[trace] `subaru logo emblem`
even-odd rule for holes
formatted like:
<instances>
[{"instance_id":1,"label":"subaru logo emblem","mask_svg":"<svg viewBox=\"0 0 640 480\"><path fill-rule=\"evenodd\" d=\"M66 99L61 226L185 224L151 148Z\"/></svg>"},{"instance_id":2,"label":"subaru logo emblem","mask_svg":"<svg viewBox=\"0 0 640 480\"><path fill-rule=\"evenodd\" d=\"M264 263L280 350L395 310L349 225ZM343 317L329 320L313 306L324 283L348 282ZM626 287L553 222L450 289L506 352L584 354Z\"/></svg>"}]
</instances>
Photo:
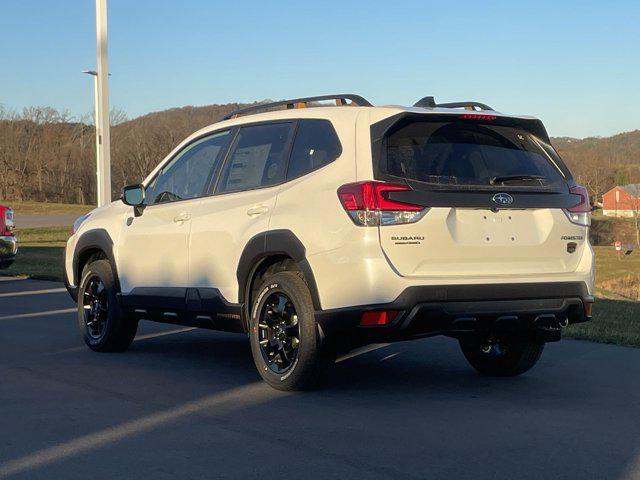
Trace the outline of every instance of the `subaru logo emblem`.
<instances>
[{"instance_id":1,"label":"subaru logo emblem","mask_svg":"<svg viewBox=\"0 0 640 480\"><path fill-rule=\"evenodd\" d=\"M492 199L494 203L504 206L512 204L514 200L512 196L506 193L498 193L494 195Z\"/></svg>"}]
</instances>

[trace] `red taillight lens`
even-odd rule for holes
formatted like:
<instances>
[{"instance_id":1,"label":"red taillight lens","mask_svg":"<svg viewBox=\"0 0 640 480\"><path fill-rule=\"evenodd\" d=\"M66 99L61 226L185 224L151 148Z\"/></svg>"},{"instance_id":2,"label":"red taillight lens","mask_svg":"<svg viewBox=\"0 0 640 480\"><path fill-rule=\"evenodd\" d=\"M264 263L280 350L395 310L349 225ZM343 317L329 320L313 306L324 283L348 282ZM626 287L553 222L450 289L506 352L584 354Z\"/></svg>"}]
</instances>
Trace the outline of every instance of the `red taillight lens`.
<instances>
[{"instance_id":1,"label":"red taillight lens","mask_svg":"<svg viewBox=\"0 0 640 480\"><path fill-rule=\"evenodd\" d=\"M380 225L410 223L417 221L425 211L425 207L392 200L388 197L389 192L398 191L408 191L412 189L405 185L390 184L385 182L368 181L347 184L342 186L338 189L338 196L344 208L349 214L354 222L359 225Z\"/></svg>"},{"instance_id":2,"label":"red taillight lens","mask_svg":"<svg viewBox=\"0 0 640 480\"><path fill-rule=\"evenodd\" d=\"M569 192L574 195L578 196L580 197L576 199L578 203L571 207L567 208L568 211L577 213L590 212L591 210L591 206L589 200L588 192L586 188L578 185L579 186L570 187Z\"/></svg>"},{"instance_id":3,"label":"red taillight lens","mask_svg":"<svg viewBox=\"0 0 640 480\"><path fill-rule=\"evenodd\" d=\"M577 185L569 188L569 192L576 197L576 204L565 209L565 213L570 221L575 224L583 226L589 226L591 222L591 205L590 205L588 193L585 187Z\"/></svg>"},{"instance_id":4,"label":"red taillight lens","mask_svg":"<svg viewBox=\"0 0 640 480\"><path fill-rule=\"evenodd\" d=\"M12 209L8 208L5 211L5 216L4 220L5 230L4 235L12 235L12 232L14 228L13 217L13 213Z\"/></svg>"},{"instance_id":5,"label":"red taillight lens","mask_svg":"<svg viewBox=\"0 0 640 480\"><path fill-rule=\"evenodd\" d=\"M391 323L399 312L395 310L381 310L379 311L368 311L363 313L360 322L360 326L378 326L387 325Z\"/></svg>"},{"instance_id":6,"label":"red taillight lens","mask_svg":"<svg viewBox=\"0 0 640 480\"><path fill-rule=\"evenodd\" d=\"M404 185L398 185L382 182L378 182L370 181L347 184L342 186L338 189L338 194L346 210L393 210L420 211L425 207L390 200L388 197L388 192L395 191L408 191L412 189Z\"/></svg>"}]
</instances>

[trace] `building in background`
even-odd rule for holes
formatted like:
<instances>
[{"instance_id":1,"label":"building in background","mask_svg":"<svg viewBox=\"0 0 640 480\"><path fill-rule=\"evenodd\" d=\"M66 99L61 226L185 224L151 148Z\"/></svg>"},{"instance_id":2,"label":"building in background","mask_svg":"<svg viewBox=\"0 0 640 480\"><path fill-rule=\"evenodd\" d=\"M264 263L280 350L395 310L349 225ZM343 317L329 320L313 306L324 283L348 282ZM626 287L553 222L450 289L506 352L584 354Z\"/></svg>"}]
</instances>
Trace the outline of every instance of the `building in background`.
<instances>
[{"instance_id":1,"label":"building in background","mask_svg":"<svg viewBox=\"0 0 640 480\"><path fill-rule=\"evenodd\" d=\"M637 216L640 212L640 184L628 184L630 185L617 186L603 194L603 204L602 208L604 216L625 217L632 217Z\"/></svg>"}]
</instances>

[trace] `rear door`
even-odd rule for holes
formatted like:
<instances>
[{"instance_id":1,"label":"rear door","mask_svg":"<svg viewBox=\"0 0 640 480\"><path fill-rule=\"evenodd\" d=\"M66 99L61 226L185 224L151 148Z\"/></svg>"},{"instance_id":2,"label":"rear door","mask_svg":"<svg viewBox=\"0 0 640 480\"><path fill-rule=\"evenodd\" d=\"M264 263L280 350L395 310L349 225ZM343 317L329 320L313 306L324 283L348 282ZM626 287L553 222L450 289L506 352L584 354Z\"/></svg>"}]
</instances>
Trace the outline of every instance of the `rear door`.
<instances>
[{"instance_id":1,"label":"rear door","mask_svg":"<svg viewBox=\"0 0 640 480\"><path fill-rule=\"evenodd\" d=\"M550 274L574 271L577 267L586 239L586 227L571 222L563 209L582 201L569 190L570 175L551 146L526 128L503 121L492 124L494 117L466 115L429 120L424 117L402 122L386 132L375 170L379 179L408 185L412 189L388 193L389 199L424 206L427 211L416 223L379 226L381 245L390 262L401 275L418 277L495 276Z\"/></svg>"},{"instance_id":2,"label":"rear door","mask_svg":"<svg viewBox=\"0 0 640 480\"><path fill-rule=\"evenodd\" d=\"M189 271L192 287L218 289L227 301L236 303L238 290L237 266L244 248L252 237L268 230L270 217L274 209L279 185L284 181L294 128L294 122L270 122L239 127L211 196L204 197L194 209L190 245Z\"/></svg>"}]
</instances>

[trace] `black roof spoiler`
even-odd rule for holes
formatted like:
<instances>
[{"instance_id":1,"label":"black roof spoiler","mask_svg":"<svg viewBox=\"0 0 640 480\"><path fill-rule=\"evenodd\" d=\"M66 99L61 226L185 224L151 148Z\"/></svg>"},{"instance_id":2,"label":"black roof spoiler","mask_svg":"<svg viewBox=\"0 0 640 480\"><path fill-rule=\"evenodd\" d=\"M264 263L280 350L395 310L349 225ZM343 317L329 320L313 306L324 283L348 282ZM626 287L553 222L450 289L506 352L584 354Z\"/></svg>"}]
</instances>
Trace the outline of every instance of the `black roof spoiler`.
<instances>
[{"instance_id":1,"label":"black roof spoiler","mask_svg":"<svg viewBox=\"0 0 640 480\"><path fill-rule=\"evenodd\" d=\"M419 100L413 105L414 107L433 108L463 108L469 110L477 110L475 109L490 111L494 111L493 108L485 104L479 102L471 101L456 102L446 103L437 104L433 96L427 96Z\"/></svg>"}]
</instances>

